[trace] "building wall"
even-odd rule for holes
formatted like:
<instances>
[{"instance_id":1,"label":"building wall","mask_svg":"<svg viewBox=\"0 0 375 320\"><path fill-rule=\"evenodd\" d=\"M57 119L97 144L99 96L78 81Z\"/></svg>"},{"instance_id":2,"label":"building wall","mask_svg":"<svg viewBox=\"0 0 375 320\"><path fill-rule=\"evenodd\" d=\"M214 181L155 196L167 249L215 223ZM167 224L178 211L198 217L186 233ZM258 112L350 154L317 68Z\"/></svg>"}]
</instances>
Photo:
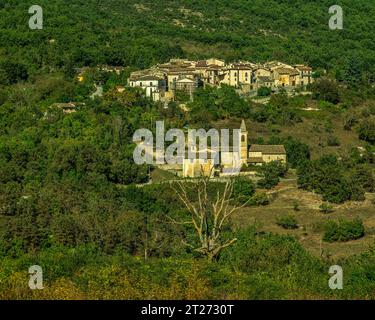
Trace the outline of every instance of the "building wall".
<instances>
[{"instance_id":1,"label":"building wall","mask_svg":"<svg viewBox=\"0 0 375 320\"><path fill-rule=\"evenodd\" d=\"M254 71L255 78L256 77L261 76L270 77L271 75L271 71L261 68L262 69L258 69Z\"/></svg>"},{"instance_id":2,"label":"building wall","mask_svg":"<svg viewBox=\"0 0 375 320\"><path fill-rule=\"evenodd\" d=\"M210 65L225 66L225 61L213 58L206 60L206 62L209 66Z\"/></svg>"},{"instance_id":3,"label":"building wall","mask_svg":"<svg viewBox=\"0 0 375 320\"><path fill-rule=\"evenodd\" d=\"M161 94L164 93L165 89L165 81L163 80L137 80L135 81L129 81L130 86L133 87L137 87L141 88L145 90L146 96L151 98L155 101L159 101L161 97Z\"/></svg>"},{"instance_id":4,"label":"building wall","mask_svg":"<svg viewBox=\"0 0 375 320\"><path fill-rule=\"evenodd\" d=\"M249 67L249 69L230 69L226 71L224 79L220 82L231 86L239 87L242 84L251 84L252 75L252 71Z\"/></svg>"},{"instance_id":5,"label":"building wall","mask_svg":"<svg viewBox=\"0 0 375 320\"><path fill-rule=\"evenodd\" d=\"M275 85L281 87L288 87L290 84L290 79L289 75L280 75L277 73L275 73Z\"/></svg>"},{"instance_id":6,"label":"building wall","mask_svg":"<svg viewBox=\"0 0 375 320\"><path fill-rule=\"evenodd\" d=\"M312 72L310 71L308 72L300 72L299 83L301 85L306 85L310 84L314 82L314 79L312 77Z\"/></svg>"},{"instance_id":7,"label":"building wall","mask_svg":"<svg viewBox=\"0 0 375 320\"><path fill-rule=\"evenodd\" d=\"M287 159L286 155L284 154L270 154L259 152L249 152L249 157L252 158L262 158L262 159L264 163L268 163L274 161L281 161L282 163L286 163Z\"/></svg>"},{"instance_id":8,"label":"building wall","mask_svg":"<svg viewBox=\"0 0 375 320\"><path fill-rule=\"evenodd\" d=\"M191 159L184 159L183 162L183 177L190 178L195 178L204 175L204 176L213 175L213 167L214 167L212 159L203 160L199 159L189 160Z\"/></svg>"},{"instance_id":9,"label":"building wall","mask_svg":"<svg viewBox=\"0 0 375 320\"><path fill-rule=\"evenodd\" d=\"M286 163L286 155L278 154L265 154L263 153L262 157L264 162L267 163L274 161L280 161L284 163Z\"/></svg>"},{"instance_id":10,"label":"building wall","mask_svg":"<svg viewBox=\"0 0 375 320\"><path fill-rule=\"evenodd\" d=\"M168 74L167 77L168 87L168 91L173 91L174 89L174 83L175 79L177 82L178 78L178 75L172 74Z\"/></svg>"},{"instance_id":11,"label":"building wall","mask_svg":"<svg viewBox=\"0 0 375 320\"><path fill-rule=\"evenodd\" d=\"M241 162L244 164L246 164L248 159L248 133L246 132L241 132Z\"/></svg>"},{"instance_id":12,"label":"building wall","mask_svg":"<svg viewBox=\"0 0 375 320\"><path fill-rule=\"evenodd\" d=\"M257 158L262 157L262 152L249 152L249 157L252 158Z\"/></svg>"}]
</instances>

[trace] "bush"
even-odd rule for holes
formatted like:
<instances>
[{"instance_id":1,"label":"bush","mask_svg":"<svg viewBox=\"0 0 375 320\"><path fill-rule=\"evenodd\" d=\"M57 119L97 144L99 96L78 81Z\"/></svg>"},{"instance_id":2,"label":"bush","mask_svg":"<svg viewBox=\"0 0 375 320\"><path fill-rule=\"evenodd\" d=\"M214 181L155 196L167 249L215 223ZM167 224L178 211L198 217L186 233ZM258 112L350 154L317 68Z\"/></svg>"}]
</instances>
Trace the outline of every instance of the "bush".
<instances>
[{"instance_id":1,"label":"bush","mask_svg":"<svg viewBox=\"0 0 375 320\"><path fill-rule=\"evenodd\" d=\"M298 203L296 202L294 202L293 206L293 210L296 211L300 211L300 207Z\"/></svg>"},{"instance_id":2,"label":"bush","mask_svg":"<svg viewBox=\"0 0 375 320\"><path fill-rule=\"evenodd\" d=\"M359 198L361 191L355 188L357 186L347 176L348 168L345 167L342 162L338 160L336 156L332 155L326 155L318 159L305 162L297 169L298 179L298 185L302 188L307 190L316 192L322 195L324 201L328 201L334 203L341 203L355 198Z\"/></svg>"},{"instance_id":3,"label":"bush","mask_svg":"<svg viewBox=\"0 0 375 320\"><path fill-rule=\"evenodd\" d=\"M362 141L363 140L372 144L375 144L375 118L370 118L362 121L359 125L358 131L359 137Z\"/></svg>"},{"instance_id":4,"label":"bush","mask_svg":"<svg viewBox=\"0 0 375 320\"><path fill-rule=\"evenodd\" d=\"M234 183L234 191L233 189L235 201L239 204L243 204L247 202L254 195L255 191L255 187L252 181L246 178L242 177L237 177Z\"/></svg>"},{"instance_id":5,"label":"bush","mask_svg":"<svg viewBox=\"0 0 375 320\"><path fill-rule=\"evenodd\" d=\"M330 213L334 211L333 208L333 206L325 202L326 203L322 203L319 207L321 212L325 213L326 214Z\"/></svg>"},{"instance_id":6,"label":"bush","mask_svg":"<svg viewBox=\"0 0 375 320\"><path fill-rule=\"evenodd\" d=\"M298 227L298 223L294 215L291 214L281 217L278 218L276 224L284 228L285 229L297 229Z\"/></svg>"},{"instance_id":7,"label":"bush","mask_svg":"<svg viewBox=\"0 0 375 320\"><path fill-rule=\"evenodd\" d=\"M257 92L257 95L260 97L270 96L272 92L272 90L270 88L266 87L260 87Z\"/></svg>"},{"instance_id":8,"label":"bush","mask_svg":"<svg viewBox=\"0 0 375 320\"><path fill-rule=\"evenodd\" d=\"M325 232L323 238L324 241L329 242L342 242L359 239L364 236L365 232L364 228L363 223L360 219L357 219L352 221L344 220L340 220L339 222L331 221L327 222L324 228Z\"/></svg>"},{"instance_id":9,"label":"bush","mask_svg":"<svg viewBox=\"0 0 375 320\"><path fill-rule=\"evenodd\" d=\"M282 162L278 161L273 161L271 162L266 164L262 166L261 170L264 175L263 179L259 180L258 185L261 188L270 189L277 185L279 182L279 178L284 176L287 171L286 167Z\"/></svg>"},{"instance_id":10,"label":"bush","mask_svg":"<svg viewBox=\"0 0 375 320\"><path fill-rule=\"evenodd\" d=\"M354 114L350 114L346 116L345 115L344 122L344 129L348 131L350 131L351 130L353 126L357 124L358 120Z\"/></svg>"},{"instance_id":11,"label":"bush","mask_svg":"<svg viewBox=\"0 0 375 320\"><path fill-rule=\"evenodd\" d=\"M264 206L269 204L269 199L266 193L262 192L256 192L252 197L249 203L252 205Z\"/></svg>"},{"instance_id":12,"label":"bush","mask_svg":"<svg viewBox=\"0 0 375 320\"><path fill-rule=\"evenodd\" d=\"M313 94L313 98L317 100L321 100L329 102L333 104L337 104L340 100L339 92L338 87L336 83L330 80L326 79L321 79L313 84L312 87Z\"/></svg>"},{"instance_id":13,"label":"bush","mask_svg":"<svg viewBox=\"0 0 375 320\"><path fill-rule=\"evenodd\" d=\"M340 142L338 138L334 136L330 136L332 135L328 136L327 141L327 145L330 146L340 146Z\"/></svg>"}]
</instances>

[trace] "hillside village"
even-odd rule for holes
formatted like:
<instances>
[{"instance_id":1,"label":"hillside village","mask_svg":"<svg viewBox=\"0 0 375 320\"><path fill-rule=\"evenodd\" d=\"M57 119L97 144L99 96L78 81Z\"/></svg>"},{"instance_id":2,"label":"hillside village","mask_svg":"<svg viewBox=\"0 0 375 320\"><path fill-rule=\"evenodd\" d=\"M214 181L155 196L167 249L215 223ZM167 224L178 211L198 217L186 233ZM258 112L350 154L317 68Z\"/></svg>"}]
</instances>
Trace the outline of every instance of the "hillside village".
<instances>
[{"instance_id":1,"label":"hillside village","mask_svg":"<svg viewBox=\"0 0 375 320\"><path fill-rule=\"evenodd\" d=\"M169 101L174 99L177 92L182 91L188 94L192 97L195 90L200 87L209 86L219 86L223 84L235 87L243 93L248 93L255 92L262 87L266 87L274 92L282 88L286 90L292 90L298 87L304 87L314 81L312 68L302 64L290 65L277 61L273 61L262 64L243 61L228 64L222 60L212 58L207 60L192 61L184 59L172 59L167 63L156 65L148 69L132 72L128 81L128 85L132 87L138 87L144 89L147 96L151 98L155 101Z\"/></svg>"}]
</instances>

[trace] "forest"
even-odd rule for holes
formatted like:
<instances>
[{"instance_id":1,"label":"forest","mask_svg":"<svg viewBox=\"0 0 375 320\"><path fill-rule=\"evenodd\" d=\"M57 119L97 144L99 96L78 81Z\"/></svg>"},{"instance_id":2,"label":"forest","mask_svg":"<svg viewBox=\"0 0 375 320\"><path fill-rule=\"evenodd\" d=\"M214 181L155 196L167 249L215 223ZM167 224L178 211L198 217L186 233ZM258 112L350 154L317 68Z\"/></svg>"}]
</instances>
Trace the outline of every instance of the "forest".
<instances>
[{"instance_id":1,"label":"forest","mask_svg":"<svg viewBox=\"0 0 375 320\"><path fill-rule=\"evenodd\" d=\"M259 169L260 180L255 182L238 178L233 180L231 206L247 203L244 210L261 210L273 203L269 193L295 173L298 192L309 192L321 197L320 214L325 216L321 240L327 243L344 243L373 236L373 229L358 219L329 219L332 209L352 203L370 203L369 216L375 214L375 200L367 197L375 192L375 66L375 4L365 0L338 0L345 13L344 30L332 31L328 27L330 1L242 0L167 1L75 0L39 0L45 16L43 30L29 30L28 25L30 1L0 0L0 299L375 299L375 248L373 243L358 254L338 258L312 254L293 233L266 232L256 223L240 225L235 218L227 220L220 233L220 242L232 244L208 259L204 250L194 250L202 244L192 225L177 223L189 219L191 213L181 200L174 184L157 181L158 168L134 165L132 135L139 128L156 129L151 125L157 120L164 120L167 128L236 128L243 117L252 128L249 143L285 145L289 167L274 162ZM260 61L279 60L289 63L306 63L318 70L318 80L309 88L311 95L290 97L284 92L272 96L265 106L241 96L231 87L197 89L193 101L172 101L167 108L146 98L141 90L130 88L118 93L116 86L125 86L130 72L175 58L205 59L214 55L227 61L240 60ZM327 284L329 267L336 263L345 267L344 290L330 290ZM45 290L31 291L28 287L28 267L39 264L44 270ZM104 64L125 67L121 74L92 70L84 82L77 81L77 68ZM293 215L280 216L273 225L291 232L300 227L294 215L305 212L296 204L291 204ZM207 201L214 204L217 192L225 192L225 183L211 181L207 186ZM77 112L66 114L53 104L73 101L77 103ZM98 81L104 86L103 97L90 98ZM198 201L194 188L186 196L194 203ZM187 104L190 112L185 112L178 107L179 102ZM312 106L320 111L315 114L304 109Z\"/></svg>"}]
</instances>

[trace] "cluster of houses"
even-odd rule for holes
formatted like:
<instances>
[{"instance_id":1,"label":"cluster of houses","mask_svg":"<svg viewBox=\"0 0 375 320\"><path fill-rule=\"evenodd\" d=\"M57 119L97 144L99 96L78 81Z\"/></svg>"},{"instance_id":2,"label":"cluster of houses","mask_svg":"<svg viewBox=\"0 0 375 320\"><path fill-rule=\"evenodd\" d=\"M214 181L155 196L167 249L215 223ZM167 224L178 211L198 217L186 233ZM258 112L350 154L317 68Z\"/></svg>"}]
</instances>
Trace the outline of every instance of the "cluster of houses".
<instances>
[{"instance_id":1,"label":"cluster of houses","mask_svg":"<svg viewBox=\"0 0 375 320\"><path fill-rule=\"evenodd\" d=\"M167 63L155 65L149 69L132 72L128 81L128 85L132 87L138 87L144 89L147 96L151 98L155 101L166 101L173 100L178 91L182 91L192 96L194 92L198 87L205 86L218 86L225 84L241 89L244 93L258 90L259 88L264 87L270 88L273 92L281 88L292 89L301 86L303 87L313 82L313 71L311 67L302 64L294 65L290 65L277 61L273 61L263 64L256 64L244 61L226 64L223 60L213 58L206 60L193 61L182 59L172 59Z\"/></svg>"},{"instance_id":2,"label":"cluster of houses","mask_svg":"<svg viewBox=\"0 0 375 320\"><path fill-rule=\"evenodd\" d=\"M204 158L197 156L196 159L190 159L187 152L181 164L177 164L171 165L167 164L159 165L160 168L164 170L169 171L181 177L188 178L195 178L204 175L220 176L221 177L243 174L252 174L253 172L246 170L245 172L241 172L244 168L248 168L251 166L260 166L273 161L279 161L285 165L287 162L287 157L285 147L282 145L262 145L256 144L248 145L248 132L244 121L243 119L240 128L240 139L238 151L234 151L233 148L224 151L220 150L218 155L219 157L219 163L215 163L214 158L212 155L213 150L208 147L208 148L204 150L196 151L199 156L199 152L205 152L208 156ZM240 172L238 172L237 168L240 168Z\"/></svg>"}]
</instances>

